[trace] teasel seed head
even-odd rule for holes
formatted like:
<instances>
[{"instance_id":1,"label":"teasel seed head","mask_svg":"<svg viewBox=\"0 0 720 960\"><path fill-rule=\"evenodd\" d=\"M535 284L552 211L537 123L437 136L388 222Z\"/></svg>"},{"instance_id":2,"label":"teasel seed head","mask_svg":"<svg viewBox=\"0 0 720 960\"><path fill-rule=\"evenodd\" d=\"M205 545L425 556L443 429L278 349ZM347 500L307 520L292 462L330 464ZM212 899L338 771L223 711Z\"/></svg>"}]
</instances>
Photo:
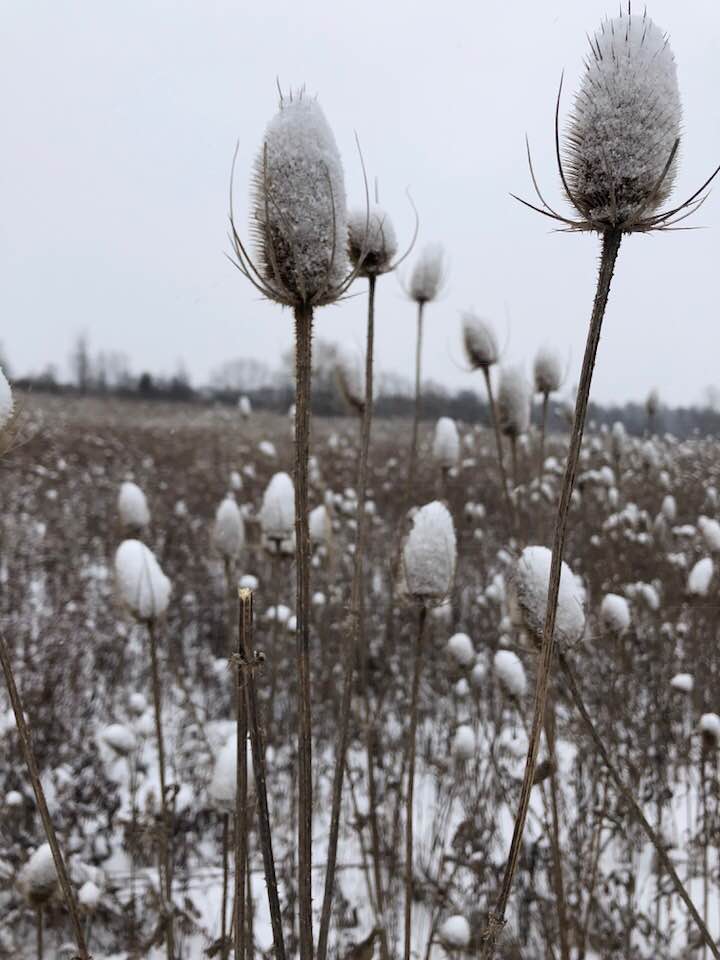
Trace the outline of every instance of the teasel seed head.
<instances>
[{"instance_id":1,"label":"teasel seed head","mask_svg":"<svg viewBox=\"0 0 720 960\"><path fill-rule=\"evenodd\" d=\"M501 372L498 394L497 403L499 425L502 433L506 436L515 439L528 431L530 423L531 388L521 367L504 367Z\"/></svg>"},{"instance_id":2,"label":"teasel seed head","mask_svg":"<svg viewBox=\"0 0 720 960\"><path fill-rule=\"evenodd\" d=\"M463 344L468 361L473 369L487 369L497 363L499 358L499 350L496 335L490 323L472 311L465 311L462 315Z\"/></svg>"},{"instance_id":3,"label":"teasel seed head","mask_svg":"<svg viewBox=\"0 0 720 960\"><path fill-rule=\"evenodd\" d=\"M430 244L421 251L411 274L409 286L409 297L418 304L422 304L433 301L439 295L444 279L444 255L442 247L438 244Z\"/></svg>"},{"instance_id":4,"label":"teasel seed head","mask_svg":"<svg viewBox=\"0 0 720 960\"><path fill-rule=\"evenodd\" d=\"M433 457L442 468L451 468L457 465L460 455L460 439L455 421L448 417L440 417L436 424L433 445Z\"/></svg>"},{"instance_id":5,"label":"teasel seed head","mask_svg":"<svg viewBox=\"0 0 720 960\"><path fill-rule=\"evenodd\" d=\"M420 508L415 514L412 527L403 549L403 570L407 593L418 602L429 605L436 605L442 602L450 592L454 577L457 557L455 532L452 518L447 508L437 500Z\"/></svg>"},{"instance_id":6,"label":"teasel seed head","mask_svg":"<svg viewBox=\"0 0 720 960\"><path fill-rule=\"evenodd\" d=\"M365 277L379 276L392 270L398 247L395 231L387 213L377 205L367 209L352 210L348 215L348 255L352 266L358 271L358 275Z\"/></svg>"},{"instance_id":7,"label":"teasel seed head","mask_svg":"<svg viewBox=\"0 0 720 960\"><path fill-rule=\"evenodd\" d=\"M535 391L546 396L559 390L562 384L563 375L561 358L556 351L548 347L541 347L537 352L534 362L534 371Z\"/></svg>"}]
</instances>

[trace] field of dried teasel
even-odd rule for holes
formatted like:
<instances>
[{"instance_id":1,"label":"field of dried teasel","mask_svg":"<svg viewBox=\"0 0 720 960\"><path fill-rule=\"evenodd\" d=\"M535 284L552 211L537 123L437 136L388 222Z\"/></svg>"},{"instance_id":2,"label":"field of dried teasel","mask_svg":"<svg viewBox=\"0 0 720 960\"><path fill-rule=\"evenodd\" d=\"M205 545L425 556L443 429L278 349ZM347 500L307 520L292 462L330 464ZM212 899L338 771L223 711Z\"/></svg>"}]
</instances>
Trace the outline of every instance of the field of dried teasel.
<instances>
[{"instance_id":1,"label":"field of dried teasel","mask_svg":"<svg viewBox=\"0 0 720 960\"><path fill-rule=\"evenodd\" d=\"M130 532L149 546L173 585L166 612L157 624L176 956L229 951L232 910L234 767L228 760L227 737L233 733L233 673L227 661L237 617L225 569L255 590L254 647L264 658L254 671L265 750L267 795L286 951L297 950L296 815L296 684L292 556L261 544L263 498L271 478L289 468L291 422L276 416L106 401L23 398L21 439L3 462L3 621L49 808L65 857L92 956L163 956L163 897L156 867L162 824L147 628L127 615L112 572L116 547ZM576 580L563 585L571 676L605 749L715 936L720 926L718 748L716 559L720 544L717 440L631 437L590 430L583 449L566 556ZM513 602L517 556L508 548L492 433L459 423L456 464L448 468L437 430L421 425L415 490L421 504L443 493L457 533L457 565L450 600L428 610L418 691L413 860L412 950L419 957L477 952L503 869L520 787L537 657L532 630ZM553 682L549 715L501 956L678 956L698 943L697 930L579 715L561 672ZM392 616L388 608L393 542L405 510L396 445L405 425L380 421L375 428L368 478L366 564L357 668L354 675L329 952L333 955L370 955L353 949L382 927L390 956L402 947L405 902L403 837L417 605L396 589ZM314 757L313 903L317 925L322 896L336 736L347 650L348 587L358 507L354 491L360 435L358 421L315 421L310 476L313 533L311 645ZM0 850L3 954L32 956L40 910L47 956L72 940L72 925L53 877L38 894L28 883L28 860L44 838L6 703L2 729ZM541 478L537 477L537 429L518 442L517 545L548 542L567 439L551 435ZM247 933L253 956L273 950L255 795L250 788ZM228 493L242 509L243 549L214 518ZM122 517L118 511L119 483L130 477L145 493L142 504L125 490ZM582 600L587 619L571 605Z\"/></svg>"},{"instance_id":2,"label":"field of dried teasel","mask_svg":"<svg viewBox=\"0 0 720 960\"><path fill-rule=\"evenodd\" d=\"M528 164L540 206L520 201L571 231L596 232L602 253L568 437L547 436L548 405L564 377L555 351L538 353L532 386L519 366L502 365L492 325L472 312L462 317L466 361L484 376L492 430L441 418L430 432L421 422L423 325L446 280L442 249L428 245L417 255L406 291L418 310L413 424L372 423L375 304L380 282L412 251L418 230L401 256L389 216L366 197L364 208L348 211L339 151L319 103L303 91L284 93L262 141L251 180L250 247L241 239L230 194L231 262L260 294L294 314L295 402L289 420L238 410L16 396L0 374L0 446L3 473L0 661L8 699L0 734L9 746L1 764L0 952L13 956L132 957L335 957L530 956L570 958L720 956L720 717L713 711L717 672L716 566L720 543L716 439L655 436L658 396L650 395L646 437L586 425L592 377L614 272L625 235L669 229L697 210L718 170L681 205L669 204L677 166L681 113L675 62L665 34L630 7L597 29L564 134L555 129L558 172L572 218L549 207ZM367 283L365 376L349 361L339 364L339 383L355 418L312 423L312 330L316 309L340 302L356 282Z\"/></svg>"}]
</instances>

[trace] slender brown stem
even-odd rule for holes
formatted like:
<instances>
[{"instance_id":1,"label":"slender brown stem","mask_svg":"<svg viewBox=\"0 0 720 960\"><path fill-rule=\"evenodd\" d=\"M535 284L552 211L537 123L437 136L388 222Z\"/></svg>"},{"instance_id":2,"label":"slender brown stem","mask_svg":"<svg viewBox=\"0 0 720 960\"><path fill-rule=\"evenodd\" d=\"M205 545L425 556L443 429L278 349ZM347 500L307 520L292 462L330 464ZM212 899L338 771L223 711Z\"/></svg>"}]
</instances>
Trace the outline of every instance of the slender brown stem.
<instances>
[{"instance_id":1,"label":"slender brown stem","mask_svg":"<svg viewBox=\"0 0 720 960\"><path fill-rule=\"evenodd\" d=\"M295 493L297 660L299 699L298 750L298 893L301 960L312 960L313 951L312 906L312 763L311 718L310 653L309 647L311 546L309 533L308 466L311 410L312 308L305 306L295 308L296 354L295 476Z\"/></svg>"},{"instance_id":2,"label":"slender brown stem","mask_svg":"<svg viewBox=\"0 0 720 960\"><path fill-rule=\"evenodd\" d=\"M167 801L167 793L164 739L162 724L162 694L157 653L157 640L154 620L148 620L147 626L150 643L153 699L160 784L161 825L159 850L161 867L159 880L165 903L165 933L167 960L174 960L174 926L172 894L172 856L170 842L172 823Z\"/></svg>"},{"instance_id":3,"label":"slender brown stem","mask_svg":"<svg viewBox=\"0 0 720 960\"><path fill-rule=\"evenodd\" d=\"M408 783L406 799L405 867L404 871L405 889L404 932L404 960L410 960L411 946L413 889L414 885L413 862L413 814L414 790L419 690L423 659L423 644L427 614L427 607L422 603L419 614L410 710L410 725L408 737Z\"/></svg>"},{"instance_id":4,"label":"slender brown stem","mask_svg":"<svg viewBox=\"0 0 720 960\"><path fill-rule=\"evenodd\" d=\"M237 669L245 671L245 691L248 721L253 759L255 790L257 800L259 832L276 960L285 960L285 949L280 908L267 797L264 745L260 727L257 692L254 676L255 658L252 646L253 592L245 587L238 590L241 614L239 619L240 627L238 640Z\"/></svg>"},{"instance_id":5,"label":"slender brown stem","mask_svg":"<svg viewBox=\"0 0 720 960\"><path fill-rule=\"evenodd\" d=\"M603 236L599 274L576 402L573 428L556 520L549 580L546 615L536 681L534 711L525 770L509 855L495 911L490 917L483 955L488 960L494 955L498 935L505 922L505 914L520 853L532 787L546 705L548 687L555 648L555 624L562 563L570 504L578 465L593 371L612 278L622 236L621 231L609 230Z\"/></svg>"},{"instance_id":6,"label":"slender brown stem","mask_svg":"<svg viewBox=\"0 0 720 960\"><path fill-rule=\"evenodd\" d=\"M424 301L418 301L417 320L416 354L415 363L415 388L414 409L411 444L407 480L407 496L409 497L414 485L417 460L418 440L422 389L421 384L421 369L423 334L423 325Z\"/></svg>"},{"instance_id":7,"label":"slender brown stem","mask_svg":"<svg viewBox=\"0 0 720 960\"><path fill-rule=\"evenodd\" d=\"M326 959L334 888L345 763L348 745L354 671L359 651L359 642L364 550L366 543L367 515L365 504L367 498L369 449L372 423L373 399L374 307L376 277L369 276L365 380L365 399L361 430L361 445L358 469L358 510L350 609L349 613L350 641L346 656L333 781L331 815L324 889L317 954L318 960Z\"/></svg>"},{"instance_id":8,"label":"slender brown stem","mask_svg":"<svg viewBox=\"0 0 720 960\"><path fill-rule=\"evenodd\" d=\"M226 812L222 818L222 850L223 878L221 908L221 942L220 953L222 960L226 960L229 954L229 941L227 927L228 876L229 872L229 816Z\"/></svg>"},{"instance_id":9,"label":"slender brown stem","mask_svg":"<svg viewBox=\"0 0 720 960\"><path fill-rule=\"evenodd\" d=\"M504 461L502 440L492 386L489 367L485 364L482 369L485 380L491 419L496 445L498 469L503 496L506 505L508 529L512 533L515 528L515 508L509 492L509 486Z\"/></svg>"},{"instance_id":10,"label":"slender brown stem","mask_svg":"<svg viewBox=\"0 0 720 960\"><path fill-rule=\"evenodd\" d=\"M693 919L703 940L716 960L720 960L720 952L697 909L694 905L673 864L666 852L662 838L657 834L643 813L632 792L625 784L613 763L603 741L588 712L578 686L576 677L564 653L559 653L559 663L572 699L605 765L611 779L655 850L657 856L672 882L676 892L683 902Z\"/></svg>"},{"instance_id":11,"label":"slender brown stem","mask_svg":"<svg viewBox=\"0 0 720 960\"><path fill-rule=\"evenodd\" d=\"M549 400L549 394L545 391L542 396L541 428L538 456L538 482L542 481L545 456L545 446L547 423Z\"/></svg>"},{"instance_id":12,"label":"slender brown stem","mask_svg":"<svg viewBox=\"0 0 720 960\"><path fill-rule=\"evenodd\" d=\"M63 896L70 916L76 943L81 960L89 960L89 956L78 907L72 888L68 872L51 819L39 773L32 744L29 726L26 721L20 696L16 685L8 648L4 637L0 634L0 659L17 727L23 758L27 767L47 841L50 847Z\"/></svg>"},{"instance_id":13,"label":"slender brown stem","mask_svg":"<svg viewBox=\"0 0 720 960\"><path fill-rule=\"evenodd\" d=\"M236 798L235 821L235 901L236 905L235 920L235 960L244 960L246 948L246 909L245 890L247 855L248 811L247 740L247 730L248 726L245 687L246 677L238 666L236 673L236 694L235 701L237 730L236 755ZM252 596L239 590L239 615L236 652L239 664L245 648L245 637L252 632Z\"/></svg>"},{"instance_id":14,"label":"slender brown stem","mask_svg":"<svg viewBox=\"0 0 720 960\"><path fill-rule=\"evenodd\" d=\"M553 766L549 781L551 817L551 841L553 861L553 880L555 891L558 920L561 960L570 960L570 948L568 940L568 925L561 852L557 783L557 757L555 743L555 714L553 705L549 703L545 718L545 734L549 758Z\"/></svg>"},{"instance_id":15,"label":"slender brown stem","mask_svg":"<svg viewBox=\"0 0 720 960\"><path fill-rule=\"evenodd\" d=\"M36 942L37 954L37 960L43 960L43 954L44 950L43 945L43 911L41 906L36 909L36 932L37 938Z\"/></svg>"}]
</instances>

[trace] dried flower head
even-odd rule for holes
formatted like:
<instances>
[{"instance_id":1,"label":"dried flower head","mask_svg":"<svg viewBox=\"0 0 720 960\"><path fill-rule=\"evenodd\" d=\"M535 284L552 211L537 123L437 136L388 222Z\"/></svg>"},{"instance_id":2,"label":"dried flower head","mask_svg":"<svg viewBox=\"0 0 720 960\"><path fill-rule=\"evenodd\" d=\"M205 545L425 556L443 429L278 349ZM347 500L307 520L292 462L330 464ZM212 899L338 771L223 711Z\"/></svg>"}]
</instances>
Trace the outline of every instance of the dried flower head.
<instances>
[{"instance_id":1,"label":"dried flower head","mask_svg":"<svg viewBox=\"0 0 720 960\"><path fill-rule=\"evenodd\" d=\"M682 115L675 60L666 35L645 13L632 13L630 3L627 10L604 22L590 39L591 50L568 123L562 148L559 127L560 92L557 99L555 128L556 158L565 196L579 214L578 220L563 216L548 205L538 187L528 149L531 176L541 207L520 201L571 229L623 233L665 229L694 212L705 199L704 191L719 171L719 167L683 204L661 210L670 195L676 175Z\"/></svg>"},{"instance_id":2,"label":"dried flower head","mask_svg":"<svg viewBox=\"0 0 720 960\"><path fill-rule=\"evenodd\" d=\"M442 247L438 244L432 244L425 247L421 252L415 264L410 278L409 291L410 298L416 302L424 304L433 300L438 296L444 279L444 256Z\"/></svg>"},{"instance_id":3,"label":"dried flower head","mask_svg":"<svg viewBox=\"0 0 720 960\"><path fill-rule=\"evenodd\" d=\"M231 559L237 558L243 549L245 542L245 530L242 514L233 495L229 493L217 508L212 535L213 546L224 558Z\"/></svg>"},{"instance_id":4,"label":"dried flower head","mask_svg":"<svg viewBox=\"0 0 720 960\"><path fill-rule=\"evenodd\" d=\"M558 352L548 347L541 347L537 352L534 362L535 391L546 396L559 390L562 384L562 362Z\"/></svg>"},{"instance_id":5,"label":"dried flower head","mask_svg":"<svg viewBox=\"0 0 720 960\"><path fill-rule=\"evenodd\" d=\"M457 465L460 455L460 439L455 421L448 417L440 417L436 424L433 445L433 456L442 468L451 468Z\"/></svg>"},{"instance_id":6,"label":"dried flower head","mask_svg":"<svg viewBox=\"0 0 720 960\"><path fill-rule=\"evenodd\" d=\"M117 504L122 524L127 527L141 529L149 525L151 517L145 494L137 484L129 480L122 483L119 491Z\"/></svg>"},{"instance_id":7,"label":"dried flower head","mask_svg":"<svg viewBox=\"0 0 720 960\"><path fill-rule=\"evenodd\" d=\"M55 892L58 881L55 863L49 844L45 843L36 849L22 868L18 876L18 884L29 904L34 907L41 907L49 901Z\"/></svg>"},{"instance_id":8,"label":"dried flower head","mask_svg":"<svg viewBox=\"0 0 720 960\"><path fill-rule=\"evenodd\" d=\"M263 535L269 541L275 540L280 542L292 538L294 528L295 496L293 481L287 473L281 472L275 474L271 479L264 493L259 517Z\"/></svg>"},{"instance_id":9,"label":"dried flower head","mask_svg":"<svg viewBox=\"0 0 720 960\"><path fill-rule=\"evenodd\" d=\"M403 570L408 594L421 603L437 604L443 601L451 589L456 565L456 539L452 518L446 507L437 500L419 508L413 519L413 525L403 549Z\"/></svg>"},{"instance_id":10,"label":"dried flower head","mask_svg":"<svg viewBox=\"0 0 720 960\"><path fill-rule=\"evenodd\" d=\"M510 595L512 612L515 620L538 643L542 640L547 610L547 599L552 557L552 551L543 546L528 546L523 550L513 573ZM563 562L561 566L561 574L555 625L555 638L565 645L576 643L583 635L585 624L584 596L570 568Z\"/></svg>"},{"instance_id":11,"label":"dried flower head","mask_svg":"<svg viewBox=\"0 0 720 960\"><path fill-rule=\"evenodd\" d=\"M376 205L368 209L354 210L348 214L348 256L353 267L358 270L360 276L368 277L381 275L392 270L394 266L393 261L397 253L397 241L393 226L386 212Z\"/></svg>"},{"instance_id":12,"label":"dried flower head","mask_svg":"<svg viewBox=\"0 0 720 960\"><path fill-rule=\"evenodd\" d=\"M167 609L172 588L170 580L164 574L153 552L139 540L127 539L118 547L115 557L115 574L118 591L124 604L137 619L144 622L152 621L163 615Z\"/></svg>"},{"instance_id":13,"label":"dried flower head","mask_svg":"<svg viewBox=\"0 0 720 960\"><path fill-rule=\"evenodd\" d=\"M318 306L335 302L345 291L355 273L348 277L346 200L342 164L333 134L317 101L301 92L280 100L280 108L267 127L263 144L256 161L251 200L251 229L256 249L256 264L251 260L234 226L231 195L231 236L238 268L267 298L288 306Z\"/></svg>"},{"instance_id":14,"label":"dried flower head","mask_svg":"<svg viewBox=\"0 0 720 960\"><path fill-rule=\"evenodd\" d=\"M499 350L496 335L490 323L476 314L472 311L465 311L462 316L463 343L468 360L473 369L486 369L498 362L499 356Z\"/></svg>"},{"instance_id":15,"label":"dried flower head","mask_svg":"<svg viewBox=\"0 0 720 960\"><path fill-rule=\"evenodd\" d=\"M520 367L504 367L501 372L497 403L499 425L503 434L511 438L516 438L527 432L530 424L530 415L532 395L530 385Z\"/></svg>"}]
</instances>

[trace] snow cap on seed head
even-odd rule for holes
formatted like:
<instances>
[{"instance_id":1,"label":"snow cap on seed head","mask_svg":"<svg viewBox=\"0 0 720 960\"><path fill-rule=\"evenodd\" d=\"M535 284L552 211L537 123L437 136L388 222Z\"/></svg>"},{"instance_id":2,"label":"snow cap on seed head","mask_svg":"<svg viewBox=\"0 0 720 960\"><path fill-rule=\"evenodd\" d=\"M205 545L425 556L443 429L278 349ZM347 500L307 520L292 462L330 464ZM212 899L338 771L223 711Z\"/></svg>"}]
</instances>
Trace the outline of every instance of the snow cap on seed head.
<instances>
[{"instance_id":1,"label":"snow cap on seed head","mask_svg":"<svg viewBox=\"0 0 720 960\"><path fill-rule=\"evenodd\" d=\"M286 472L279 472L272 477L264 493L259 517L263 535L269 540L276 540L281 541L291 537L294 529L295 505L295 493L292 480Z\"/></svg>"},{"instance_id":2,"label":"snow cap on seed head","mask_svg":"<svg viewBox=\"0 0 720 960\"><path fill-rule=\"evenodd\" d=\"M334 136L316 99L301 92L281 97L280 108L267 127L263 144L257 157L252 187L251 226L256 246L258 267L265 294L280 303L291 306L306 305L318 306L334 302L341 292L347 277L347 218L343 168Z\"/></svg>"},{"instance_id":3,"label":"snow cap on seed head","mask_svg":"<svg viewBox=\"0 0 720 960\"><path fill-rule=\"evenodd\" d=\"M237 773L237 733L233 732L228 738L216 756L211 780L208 789L208 795L214 806L223 813L235 812ZM247 744L247 772L248 794L254 789L254 776L250 743L248 739Z\"/></svg>"},{"instance_id":4,"label":"snow cap on seed head","mask_svg":"<svg viewBox=\"0 0 720 960\"><path fill-rule=\"evenodd\" d=\"M562 361L557 351L546 346L539 349L534 359L534 379L536 392L547 395L558 391L562 384Z\"/></svg>"},{"instance_id":5,"label":"snow cap on seed head","mask_svg":"<svg viewBox=\"0 0 720 960\"><path fill-rule=\"evenodd\" d=\"M462 324L463 344L468 361L473 369L487 369L499 361L499 349L495 333L489 322L471 310L463 311L461 316Z\"/></svg>"},{"instance_id":6,"label":"snow cap on seed head","mask_svg":"<svg viewBox=\"0 0 720 960\"><path fill-rule=\"evenodd\" d=\"M631 621L630 607L626 598L620 595L612 593L607 593L603 599L600 612L603 624L609 631L618 635L622 634L629 628Z\"/></svg>"},{"instance_id":7,"label":"snow cap on seed head","mask_svg":"<svg viewBox=\"0 0 720 960\"><path fill-rule=\"evenodd\" d=\"M418 509L413 519L413 525L403 548L403 568L408 594L420 603L435 604L442 602L450 591L454 577L456 561L456 539L452 518L446 507L438 501L434 501Z\"/></svg>"},{"instance_id":8,"label":"snow cap on seed head","mask_svg":"<svg viewBox=\"0 0 720 960\"><path fill-rule=\"evenodd\" d=\"M134 481L127 480L122 483L118 496L118 510L123 526L143 529L150 524L150 513L145 495L141 488Z\"/></svg>"},{"instance_id":9,"label":"snow cap on seed head","mask_svg":"<svg viewBox=\"0 0 720 960\"><path fill-rule=\"evenodd\" d=\"M504 367L501 371L497 402L499 423L502 433L509 437L515 438L527 432L530 424L530 414L532 395L530 386L521 368L516 367Z\"/></svg>"},{"instance_id":10,"label":"snow cap on seed head","mask_svg":"<svg viewBox=\"0 0 720 960\"><path fill-rule=\"evenodd\" d=\"M359 269L359 275L367 277L380 275L391 270L397 251L397 241L392 223L384 210L376 205L368 209L362 208L351 211L348 215L348 253L351 264L355 269Z\"/></svg>"},{"instance_id":11,"label":"snow cap on seed head","mask_svg":"<svg viewBox=\"0 0 720 960\"><path fill-rule=\"evenodd\" d=\"M468 947L471 937L471 931L469 923L463 915L454 915L447 918L440 927L438 934L441 941L447 948L463 950Z\"/></svg>"},{"instance_id":12,"label":"snow cap on seed head","mask_svg":"<svg viewBox=\"0 0 720 960\"><path fill-rule=\"evenodd\" d=\"M516 564L510 583L511 610L516 622L526 630L536 642L541 642L543 635L547 606L547 600L552 554L545 546L528 546L522 552ZM575 644L581 637L585 626L585 617L583 593L568 565L562 562L555 627L555 639L565 645Z\"/></svg>"},{"instance_id":13,"label":"snow cap on seed head","mask_svg":"<svg viewBox=\"0 0 720 960\"><path fill-rule=\"evenodd\" d=\"M167 609L172 588L170 580L164 574L153 552L139 540L129 539L121 543L115 554L115 575L117 587L122 601L132 614L140 621L152 621L163 615Z\"/></svg>"},{"instance_id":14,"label":"snow cap on seed head","mask_svg":"<svg viewBox=\"0 0 720 960\"><path fill-rule=\"evenodd\" d=\"M18 885L31 906L40 907L51 898L56 889L58 877L53 856L49 844L45 842L35 850L22 868L18 876Z\"/></svg>"},{"instance_id":15,"label":"snow cap on seed head","mask_svg":"<svg viewBox=\"0 0 720 960\"><path fill-rule=\"evenodd\" d=\"M509 695L518 699L524 695L527 689L527 681L524 668L518 656L512 651L503 649L496 652L494 659L494 669L500 681L507 691Z\"/></svg>"},{"instance_id":16,"label":"snow cap on seed head","mask_svg":"<svg viewBox=\"0 0 720 960\"><path fill-rule=\"evenodd\" d=\"M212 539L214 547L224 558L231 559L237 558L243 549L245 542L245 532L242 514L233 495L229 493L222 501L217 509L213 529Z\"/></svg>"},{"instance_id":17,"label":"snow cap on seed head","mask_svg":"<svg viewBox=\"0 0 720 960\"><path fill-rule=\"evenodd\" d=\"M10 385L1 366L0 368L0 432L5 428L12 418L14 410L14 401Z\"/></svg>"},{"instance_id":18,"label":"snow cap on seed head","mask_svg":"<svg viewBox=\"0 0 720 960\"><path fill-rule=\"evenodd\" d=\"M436 424L433 445L433 457L443 468L450 468L456 466L460 455L460 441L455 421L448 417L440 417Z\"/></svg>"},{"instance_id":19,"label":"snow cap on seed head","mask_svg":"<svg viewBox=\"0 0 720 960\"><path fill-rule=\"evenodd\" d=\"M444 279L444 255L442 246L438 244L430 244L423 248L415 264L410 277L409 290L410 298L418 303L425 303L434 300L438 295Z\"/></svg>"},{"instance_id":20,"label":"snow cap on seed head","mask_svg":"<svg viewBox=\"0 0 720 960\"><path fill-rule=\"evenodd\" d=\"M605 21L590 39L591 50L569 120L564 145L565 172L569 195L587 229L604 230L612 227L625 231L648 229L654 216L671 192L677 165L677 146L680 136L681 108L675 61L666 36L645 13L631 13L628 5L628 12Z\"/></svg>"}]
</instances>

